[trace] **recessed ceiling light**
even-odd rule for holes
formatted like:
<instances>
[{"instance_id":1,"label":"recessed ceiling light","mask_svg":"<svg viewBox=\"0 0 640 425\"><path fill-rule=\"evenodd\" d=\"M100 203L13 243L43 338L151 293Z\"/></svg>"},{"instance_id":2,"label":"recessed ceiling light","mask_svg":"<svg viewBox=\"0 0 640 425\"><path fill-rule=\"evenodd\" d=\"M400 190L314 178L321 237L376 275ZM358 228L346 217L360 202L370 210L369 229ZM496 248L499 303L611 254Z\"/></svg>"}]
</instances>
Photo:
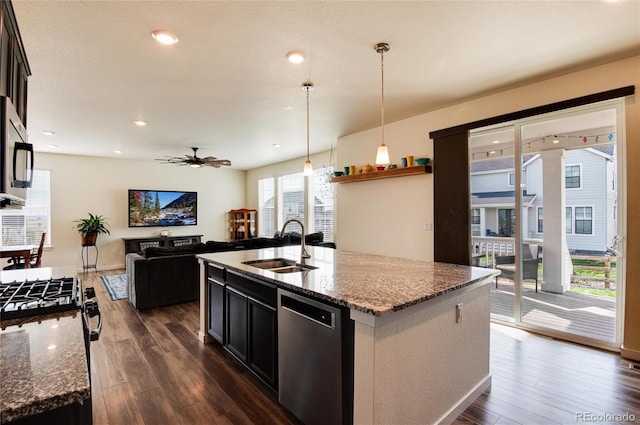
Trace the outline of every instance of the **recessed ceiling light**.
<instances>
[{"instance_id":1,"label":"recessed ceiling light","mask_svg":"<svg viewBox=\"0 0 640 425\"><path fill-rule=\"evenodd\" d=\"M134 120L133 122L136 126L143 127L147 125L147 123L145 121L141 120Z\"/></svg>"},{"instance_id":2,"label":"recessed ceiling light","mask_svg":"<svg viewBox=\"0 0 640 425\"><path fill-rule=\"evenodd\" d=\"M304 61L304 53L301 51L291 51L286 54L287 59L292 63L296 64L301 63Z\"/></svg>"},{"instance_id":3,"label":"recessed ceiling light","mask_svg":"<svg viewBox=\"0 0 640 425\"><path fill-rule=\"evenodd\" d=\"M114 150L114 153L118 154L122 154L122 151L120 150Z\"/></svg>"},{"instance_id":4,"label":"recessed ceiling light","mask_svg":"<svg viewBox=\"0 0 640 425\"><path fill-rule=\"evenodd\" d=\"M274 143L273 146L273 148L277 148L276 149L281 147L282 145L278 143Z\"/></svg>"},{"instance_id":5,"label":"recessed ceiling light","mask_svg":"<svg viewBox=\"0 0 640 425\"><path fill-rule=\"evenodd\" d=\"M54 131L46 130L42 130L41 132L43 135L50 136L54 135L55 133Z\"/></svg>"},{"instance_id":6,"label":"recessed ceiling light","mask_svg":"<svg viewBox=\"0 0 640 425\"><path fill-rule=\"evenodd\" d=\"M499 140L495 140L494 139L493 144L498 144L501 142Z\"/></svg>"},{"instance_id":7,"label":"recessed ceiling light","mask_svg":"<svg viewBox=\"0 0 640 425\"><path fill-rule=\"evenodd\" d=\"M152 32L152 37L157 41L162 44L167 45L171 45L175 44L179 41L178 37L174 34L168 31L164 30L156 30Z\"/></svg>"},{"instance_id":8,"label":"recessed ceiling light","mask_svg":"<svg viewBox=\"0 0 640 425\"><path fill-rule=\"evenodd\" d=\"M560 141L556 139L551 142L554 144L558 144L559 142Z\"/></svg>"},{"instance_id":9,"label":"recessed ceiling light","mask_svg":"<svg viewBox=\"0 0 640 425\"><path fill-rule=\"evenodd\" d=\"M56 149L58 146L54 144L48 144L47 147L54 149Z\"/></svg>"}]
</instances>

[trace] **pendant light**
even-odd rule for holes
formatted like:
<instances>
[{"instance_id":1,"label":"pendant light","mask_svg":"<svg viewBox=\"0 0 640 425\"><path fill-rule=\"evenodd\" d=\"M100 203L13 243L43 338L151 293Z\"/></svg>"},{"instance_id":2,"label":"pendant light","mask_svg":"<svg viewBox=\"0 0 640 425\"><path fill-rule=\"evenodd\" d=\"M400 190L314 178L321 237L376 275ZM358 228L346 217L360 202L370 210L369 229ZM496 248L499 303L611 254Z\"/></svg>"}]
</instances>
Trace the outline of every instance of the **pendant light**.
<instances>
[{"instance_id":1,"label":"pendant light","mask_svg":"<svg viewBox=\"0 0 640 425\"><path fill-rule=\"evenodd\" d=\"M384 118L384 52L388 52L390 48L389 44L385 43L378 43L375 47L376 52L380 53L381 59L381 144L377 150L376 160L376 164L381 165L388 165L390 162L388 149L385 143Z\"/></svg>"},{"instance_id":2,"label":"pendant light","mask_svg":"<svg viewBox=\"0 0 640 425\"><path fill-rule=\"evenodd\" d=\"M306 141L306 161L304 165L303 174L306 176L311 176L313 173L313 168L309 156L309 91L313 89L314 87L313 83L309 82L306 82L302 84L302 89L306 90L306 126L307 130Z\"/></svg>"}]
</instances>

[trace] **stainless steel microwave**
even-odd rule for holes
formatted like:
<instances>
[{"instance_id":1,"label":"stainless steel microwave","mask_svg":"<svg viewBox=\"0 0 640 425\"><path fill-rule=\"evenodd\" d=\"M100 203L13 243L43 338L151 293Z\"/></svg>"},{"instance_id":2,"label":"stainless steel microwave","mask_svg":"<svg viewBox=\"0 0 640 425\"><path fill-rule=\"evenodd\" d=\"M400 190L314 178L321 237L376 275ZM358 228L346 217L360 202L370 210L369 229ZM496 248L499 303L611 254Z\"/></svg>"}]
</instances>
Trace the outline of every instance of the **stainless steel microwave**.
<instances>
[{"instance_id":1,"label":"stainless steel microwave","mask_svg":"<svg viewBox=\"0 0 640 425\"><path fill-rule=\"evenodd\" d=\"M0 151L0 165L2 169L0 175L0 207L6 208L10 207L19 208L24 206L27 194L26 190L32 186L34 161L33 146L27 142L27 135L26 130L8 97L0 97L0 140L2 145Z\"/></svg>"}]
</instances>

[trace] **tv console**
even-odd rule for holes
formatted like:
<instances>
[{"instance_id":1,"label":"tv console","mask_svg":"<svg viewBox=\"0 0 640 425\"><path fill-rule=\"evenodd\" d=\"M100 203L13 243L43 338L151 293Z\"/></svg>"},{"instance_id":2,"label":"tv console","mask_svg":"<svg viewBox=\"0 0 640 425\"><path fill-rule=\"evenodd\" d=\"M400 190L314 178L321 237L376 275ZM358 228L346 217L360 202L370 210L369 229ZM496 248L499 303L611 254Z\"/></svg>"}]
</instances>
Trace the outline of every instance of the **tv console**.
<instances>
[{"instance_id":1,"label":"tv console","mask_svg":"<svg viewBox=\"0 0 640 425\"><path fill-rule=\"evenodd\" d=\"M200 243L203 235L177 235L175 236L156 236L140 238L123 238L125 251L125 255L131 252L140 252L145 248L150 246L169 247L173 247L187 244Z\"/></svg>"}]
</instances>

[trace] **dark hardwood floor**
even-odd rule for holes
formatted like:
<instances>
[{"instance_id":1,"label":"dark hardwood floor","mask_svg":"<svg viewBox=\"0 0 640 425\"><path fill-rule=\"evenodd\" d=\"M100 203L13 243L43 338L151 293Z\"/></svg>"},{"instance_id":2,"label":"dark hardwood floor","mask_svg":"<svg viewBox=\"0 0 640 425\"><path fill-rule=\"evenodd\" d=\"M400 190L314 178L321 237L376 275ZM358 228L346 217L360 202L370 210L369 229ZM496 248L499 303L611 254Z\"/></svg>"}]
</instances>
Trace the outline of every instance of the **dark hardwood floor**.
<instances>
[{"instance_id":1,"label":"dark hardwood floor","mask_svg":"<svg viewBox=\"0 0 640 425\"><path fill-rule=\"evenodd\" d=\"M83 284L95 287L104 322L101 338L91 344L92 389L94 420L95 425L137 424L298 424L297 419L277 403L277 395L241 366L218 344L200 344L197 339L199 324L199 304L194 302L141 312L136 312L126 300L111 301L100 278L101 274L119 274L124 270L115 270L107 272L80 274ZM491 358L492 388L484 394L456 420L454 424L550 424L573 423L625 423L624 417L588 415L632 415L631 423L640 423L640 371L629 368L629 363L615 354L554 340L504 326L491 324Z\"/></svg>"}]
</instances>

